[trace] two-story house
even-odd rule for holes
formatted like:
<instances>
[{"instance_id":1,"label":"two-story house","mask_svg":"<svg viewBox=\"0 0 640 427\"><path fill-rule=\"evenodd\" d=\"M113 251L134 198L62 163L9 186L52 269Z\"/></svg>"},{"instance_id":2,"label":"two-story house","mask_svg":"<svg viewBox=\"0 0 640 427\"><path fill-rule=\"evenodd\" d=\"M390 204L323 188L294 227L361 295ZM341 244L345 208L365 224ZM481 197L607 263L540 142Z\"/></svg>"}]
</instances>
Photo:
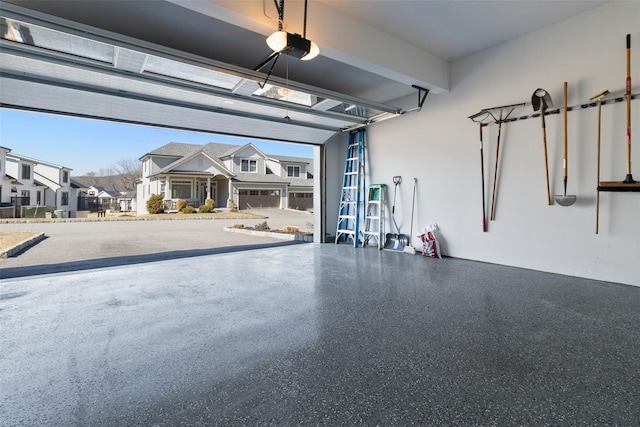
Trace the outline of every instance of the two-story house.
<instances>
[{"instance_id":1,"label":"two-story house","mask_svg":"<svg viewBox=\"0 0 640 427\"><path fill-rule=\"evenodd\" d=\"M171 142L140 157L143 168L142 179L137 191L137 209L140 214L146 213L146 202L151 194L164 194L165 211L175 211L177 200L182 199L196 208L203 204L207 198L213 199L218 207L228 207L233 202L240 209L263 207L308 209L312 208L313 180L311 167L312 159L267 155L252 144L238 145L211 143L202 145Z\"/></svg>"},{"instance_id":2,"label":"two-story house","mask_svg":"<svg viewBox=\"0 0 640 427\"><path fill-rule=\"evenodd\" d=\"M62 215L66 217L74 217L76 212L76 190L71 184L71 169L66 167L47 162L11 152L9 149L4 149L4 157L7 177L10 182L11 193L9 197L10 203L16 206L18 210L22 206L49 206L52 210L63 211Z\"/></svg>"}]
</instances>

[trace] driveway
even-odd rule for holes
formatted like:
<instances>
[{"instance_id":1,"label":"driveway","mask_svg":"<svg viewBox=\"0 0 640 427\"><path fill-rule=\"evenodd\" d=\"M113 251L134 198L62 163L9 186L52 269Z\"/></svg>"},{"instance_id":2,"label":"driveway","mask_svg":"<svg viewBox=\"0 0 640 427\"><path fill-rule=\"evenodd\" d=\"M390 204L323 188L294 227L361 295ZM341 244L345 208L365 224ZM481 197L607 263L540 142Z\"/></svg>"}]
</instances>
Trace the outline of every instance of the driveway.
<instances>
[{"instance_id":1,"label":"driveway","mask_svg":"<svg viewBox=\"0 0 640 427\"><path fill-rule=\"evenodd\" d=\"M309 212L275 209L257 209L249 211L261 215L266 219L247 219L151 220L72 222L54 222L2 224L2 231L29 231L44 232L46 238L19 254L0 261L0 278L17 277L129 264L257 248L257 247L286 245L295 243L272 238L226 232L222 229L238 222L250 227L265 221L271 229L279 229L286 225L298 226L301 231L313 232L313 217Z\"/></svg>"}]
</instances>

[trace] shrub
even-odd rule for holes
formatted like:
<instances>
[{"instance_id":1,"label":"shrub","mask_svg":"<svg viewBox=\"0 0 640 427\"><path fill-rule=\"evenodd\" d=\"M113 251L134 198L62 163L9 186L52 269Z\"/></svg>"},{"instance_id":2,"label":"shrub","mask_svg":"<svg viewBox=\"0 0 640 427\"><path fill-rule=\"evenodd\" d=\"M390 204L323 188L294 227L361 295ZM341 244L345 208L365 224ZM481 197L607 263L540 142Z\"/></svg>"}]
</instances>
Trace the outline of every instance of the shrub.
<instances>
[{"instance_id":1,"label":"shrub","mask_svg":"<svg viewBox=\"0 0 640 427\"><path fill-rule=\"evenodd\" d=\"M192 206L186 206L180 211L184 214L192 214L196 212L196 209Z\"/></svg>"},{"instance_id":2,"label":"shrub","mask_svg":"<svg viewBox=\"0 0 640 427\"><path fill-rule=\"evenodd\" d=\"M231 225L231 228L244 228L244 224L239 223L235 223Z\"/></svg>"},{"instance_id":3,"label":"shrub","mask_svg":"<svg viewBox=\"0 0 640 427\"><path fill-rule=\"evenodd\" d=\"M267 231L271 229L270 228L267 223L266 221L263 222L258 224L254 226L254 229L257 230Z\"/></svg>"},{"instance_id":4,"label":"shrub","mask_svg":"<svg viewBox=\"0 0 640 427\"><path fill-rule=\"evenodd\" d=\"M205 201L205 206L207 206L211 208L211 210L215 209L215 201L212 199L207 198Z\"/></svg>"},{"instance_id":5,"label":"shrub","mask_svg":"<svg viewBox=\"0 0 640 427\"><path fill-rule=\"evenodd\" d=\"M180 212L182 212L185 207L187 206L187 202L185 200L181 199L178 199L176 203L176 209Z\"/></svg>"},{"instance_id":6,"label":"shrub","mask_svg":"<svg viewBox=\"0 0 640 427\"><path fill-rule=\"evenodd\" d=\"M231 212L237 212L238 210L237 204L230 200L228 201L229 207Z\"/></svg>"},{"instance_id":7,"label":"shrub","mask_svg":"<svg viewBox=\"0 0 640 427\"><path fill-rule=\"evenodd\" d=\"M198 210L200 214L201 213L210 213L214 210L213 209L211 206L204 204L206 205L201 205Z\"/></svg>"},{"instance_id":8,"label":"shrub","mask_svg":"<svg viewBox=\"0 0 640 427\"><path fill-rule=\"evenodd\" d=\"M164 205L163 201L165 196L158 194L151 194L149 198L146 203L147 212L150 214L156 214L164 212Z\"/></svg>"},{"instance_id":9,"label":"shrub","mask_svg":"<svg viewBox=\"0 0 640 427\"><path fill-rule=\"evenodd\" d=\"M282 228L282 231L286 233L298 233L299 231L299 227L297 226L287 225Z\"/></svg>"}]
</instances>

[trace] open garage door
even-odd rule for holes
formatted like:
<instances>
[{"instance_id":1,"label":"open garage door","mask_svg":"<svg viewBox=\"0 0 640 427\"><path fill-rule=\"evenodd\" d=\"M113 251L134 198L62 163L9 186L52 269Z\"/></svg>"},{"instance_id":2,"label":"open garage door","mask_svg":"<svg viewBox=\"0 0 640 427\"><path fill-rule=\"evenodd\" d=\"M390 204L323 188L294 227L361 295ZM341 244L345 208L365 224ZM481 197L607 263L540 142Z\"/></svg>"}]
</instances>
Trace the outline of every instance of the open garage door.
<instances>
[{"instance_id":1,"label":"open garage door","mask_svg":"<svg viewBox=\"0 0 640 427\"><path fill-rule=\"evenodd\" d=\"M229 65L210 59L65 20L7 3L0 12L3 28L13 28L12 36L5 35L0 40L0 82L2 94L0 107L171 128L267 140L322 145L337 132L369 124L377 118L399 114L398 108L363 100L273 77L266 84L264 73Z\"/></svg>"}]
</instances>

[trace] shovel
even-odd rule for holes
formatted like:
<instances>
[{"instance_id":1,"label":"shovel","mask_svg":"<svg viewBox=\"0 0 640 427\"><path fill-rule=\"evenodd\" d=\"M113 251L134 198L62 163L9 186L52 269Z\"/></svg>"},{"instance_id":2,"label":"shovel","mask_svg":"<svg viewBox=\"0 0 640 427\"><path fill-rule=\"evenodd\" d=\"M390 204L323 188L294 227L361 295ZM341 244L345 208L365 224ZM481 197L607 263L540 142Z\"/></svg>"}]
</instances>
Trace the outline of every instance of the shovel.
<instances>
[{"instance_id":1,"label":"shovel","mask_svg":"<svg viewBox=\"0 0 640 427\"><path fill-rule=\"evenodd\" d=\"M395 186L394 191L394 199L392 209L392 219L396 229L396 233L387 233L386 235L385 244L383 248L385 250L403 252L409 241L408 236L399 233L399 228L396 222L395 217L395 209L397 189L398 184L402 182L401 176L394 176L393 181Z\"/></svg>"},{"instance_id":2,"label":"shovel","mask_svg":"<svg viewBox=\"0 0 640 427\"><path fill-rule=\"evenodd\" d=\"M548 164L547 148L546 133L545 112L547 108L553 107L551 98L548 92L543 89L539 88L534 91L532 98L532 104L534 111L541 111L541 117L543 140L543 145L546 179L547 197L548 205L551 205L551 199L549 179Z\"/></svg>"},{"instance_id":3,"label":"shovel","mask_svg":"<svg viewBox=\"0 0 640 427\"><path fill-rule=\"evenodd\" d=\"M563 147L563 173L564 195L555 195L555 201L561 206L570 206L574 204L576 200L576 195L567 195L566 192L567 186L568 154L567 131L567 91L568 85L566 81L564 84L564 118L563 123L564 131L563 138L564 136Z\"/></svg>"}]
</instances>

